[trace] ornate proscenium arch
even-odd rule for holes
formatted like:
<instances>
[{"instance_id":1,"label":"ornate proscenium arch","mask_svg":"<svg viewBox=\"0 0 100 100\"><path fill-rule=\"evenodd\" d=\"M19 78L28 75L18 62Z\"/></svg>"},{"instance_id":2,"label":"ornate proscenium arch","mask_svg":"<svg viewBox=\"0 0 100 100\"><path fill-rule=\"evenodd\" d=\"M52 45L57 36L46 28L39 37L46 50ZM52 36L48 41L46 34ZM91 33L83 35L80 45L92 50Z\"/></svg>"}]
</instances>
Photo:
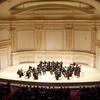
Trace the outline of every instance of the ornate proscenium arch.
<instances>
[{"instance_id":1,"label":"ornate proscenium arch","mask_svg":"<svg viewBox=\"0 0 100 100\"><path fill-rule=\"evenodd\" d=\"M63 0L64 1L60 0L47 0L49 1L45 0L41 0L43 1L37 0L35 0L31 1L23 2L14 6L10 9L12 15L13 14L17 14L21 13L25 11L27 11L32 9L33 10L37 10L38 7L47 7L47 6L51 7L52 10L53 8L55 7L51 5L55 5L59 7L58 8L62 6L64 8L76 9L76 10L84 12L89 14L93 14L95 9L94 7L84 2L79 1L75 0L67 0L69 1Z\"/></svg>"}]
</instances>

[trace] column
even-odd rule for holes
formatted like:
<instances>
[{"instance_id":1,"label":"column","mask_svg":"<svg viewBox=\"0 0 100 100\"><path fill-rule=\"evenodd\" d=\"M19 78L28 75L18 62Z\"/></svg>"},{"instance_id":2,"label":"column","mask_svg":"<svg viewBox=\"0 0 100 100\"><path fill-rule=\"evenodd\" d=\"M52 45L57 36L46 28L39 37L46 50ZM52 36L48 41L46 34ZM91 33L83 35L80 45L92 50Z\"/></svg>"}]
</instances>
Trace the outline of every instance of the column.
<instances>
[{"instance_id":1,"label":"column","mask_svg":"<svg viewBox=\"0 0 100 100\"><path fill-rule=\"evenodd\" d=\"M43 39L44 39L43 26L41 25L36 25L35 28L35 33L34 37L35 43L35 50L43 50L44 48L44 44Z\"/></svg>"}]
</instances>

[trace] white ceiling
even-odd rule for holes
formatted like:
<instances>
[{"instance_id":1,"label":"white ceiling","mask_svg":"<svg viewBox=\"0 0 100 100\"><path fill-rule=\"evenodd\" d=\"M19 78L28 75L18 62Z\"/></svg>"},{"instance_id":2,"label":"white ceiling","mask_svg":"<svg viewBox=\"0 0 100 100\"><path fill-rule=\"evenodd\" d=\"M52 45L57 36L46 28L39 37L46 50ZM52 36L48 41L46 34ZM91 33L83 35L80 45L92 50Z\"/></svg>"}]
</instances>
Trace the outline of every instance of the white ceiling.
<instances>
[{"instance_id":1,"label":"white ceiling","mask_svg":"<svg viewBox=\"0 0 100 100\"><path fill-rule=\"evenodd\" d=\"M12 19L16 19L14 20L21 19L44 19L42 20L50 19L48 20L53 19L60 19L58 20L67 19L88 19L92 20L96 19L100 19L100 0L0 0L0 19L5 19L3 20L8 19L6 20Z\"/></svg>"}]
</instances>

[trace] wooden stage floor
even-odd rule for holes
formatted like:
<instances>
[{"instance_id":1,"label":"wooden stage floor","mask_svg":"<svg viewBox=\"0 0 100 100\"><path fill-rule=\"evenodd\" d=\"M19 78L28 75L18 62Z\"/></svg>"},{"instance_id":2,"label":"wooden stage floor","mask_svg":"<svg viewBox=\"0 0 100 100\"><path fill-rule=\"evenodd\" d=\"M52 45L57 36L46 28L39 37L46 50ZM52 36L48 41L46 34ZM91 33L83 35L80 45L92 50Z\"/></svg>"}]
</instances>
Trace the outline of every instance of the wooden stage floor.
<instances>
[{"instance_id":1,"label":"wooden stage floor","mask_svg":"<svg viewBox=\"0 0 100 100\"><path fill-rule=\"evenodd\" d=\"M81 70L80 77L78 78L75 76L73 74L72 78L71 76L69 80L62 75L62 77L58 80L55 79L55 76L50 74L50 72L48 72L44 75L39 75L39 79L37 80L33 80L35 79L31 76L32 77L28 79L23 76L24 77L19 78L19 76L17 74L17 70L21 68L25 71L27 71L27 70L29 66L30 65L33 67L34 67L38 64L20 64L21 65L13 66L0 70L0 80L3 81L3 80L5 81L9 81L9 79L12 83L14 82L21 83L19 82L24 83L24 82L28 83L31 82L32 84L37 83L35 84L44 83L48 84L46 83L52 84L50 83L56 84L54 83L61 84L65 84L69 83L67 84L77 83L75 84L80 83L90 83L94 82L92 83L96 82L100 83L100 70L95 69L97 68L92 68L89 66L87 66L81 65ZM67 64L66 66L68 66Z\"/></svg>"}]
</instances>

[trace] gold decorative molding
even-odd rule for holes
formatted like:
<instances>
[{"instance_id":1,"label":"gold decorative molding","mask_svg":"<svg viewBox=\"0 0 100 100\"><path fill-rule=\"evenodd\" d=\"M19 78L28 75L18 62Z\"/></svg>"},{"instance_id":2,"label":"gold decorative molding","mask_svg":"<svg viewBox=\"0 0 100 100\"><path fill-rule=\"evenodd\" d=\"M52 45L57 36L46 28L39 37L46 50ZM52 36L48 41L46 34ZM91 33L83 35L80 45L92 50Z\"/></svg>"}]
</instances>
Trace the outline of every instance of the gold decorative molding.
<instances>
[{"instance_id":1,"label":"gold decorative molding","mask_svg":"<svg viewBox=\"0 0 100 100\"><path fill-rule=\"evenodd\" d=\"M100 46L100 41L96 41L95 45L96 43L96 46Z\"/></svg>"},{"instance_id":2,"label":"gold decorative molding","mask_svg":"<svg viewBox=\"0 0 100 100\"><path fill-rule=\"evenodd\" d=\"M78 50L71 50L71 52L75 52L86 53L95 55L95 53L90 51Z\"/></svg>"},{"instance_id":3,"label":"gold decorative molding","mask_svg":"<svg viewBox=\"0 0 100 100\"><path fill-rule=\"evenodd\" d=\"M35 27L34 28L38 30L40 30L44 28L43 24L35 24Z\"/></svg>"},{"instance_id":4,"label":"gold decorative molding","mask_svg":"<svg viewBox=\"0 0 100 100\"><path fill-rule=\"evenodd\" d=\"M16 52L17 50L17 37L16 28L12 28L14 29L10 30L11 38L11 52Z\"/></svg>"},{"instance_id":5,"label":"gold decorative molding","mask_svg":"<svg viewBox=\"0 0 100 100\"><path fill-rule=\"evenodd\" d=\"M34 37L35 41L35 50L42 50L43 46L42 47L43 43L43 39L42 41L43 37L42 34L43 36L43 30L44 26L41 24L35 24L34 31L35 29L35 39Z\"/></svg>"},{"instance_id":6,"label":"gold decorative molding","mask_svg":"<svg viewBox=\"0 0 100 100\"><path fill-rule=\"evenodd\" d=\"M96 31L91 31L91 52L92 52L96 53Z\"/></svg>"},{"instance_id":7,"label":"gold decorative molding","mask_svg":"<svg viewBox=\"0 0 100 100\"><path fill-rule=\"evenodd\" d=\"M65 51L69 50L69 41L70 43L69 36L69 30L65 29L64 32L64 50L67 50Z\"/></svg>"},{"instance_id":8,"label":"gold decorative molding","mask_svg":"<svg viewBox=\"0 0 100 100\"><path fill-rule=\"evenodd\" d=\"M81 19L79 20L83 19L85 20L85 19L89 20L92 19L92 20L96 18L95 15L95 11L97 10L95 6L96 5L93 5L87 1L85 0L86 1L78 0L27 0L29 1L25 0L27 1L21 1L17 3L17 4L10 8L9 13L11 13L13 19L17 20L21 19L26 20L28 19L33 20L31 19L36 20L60 20L65 19L63 20L68 20L75 19L73 20Z\"/></svg>"},{"instance_id":9,"label":"gold decorative molding","mask_svg":"<svg viewBox=\"0 0 100 100\"><path fill-rule=\"evenodd\" d=\"M42 47L43 43L43 39L42 41L43 37L42 34L43 36L43 25L36 25L34 31L35 29L34 33L35 32L34 34L35 38L34 36L35 44L35 50L42 50L43 46Z\"/></svg>"},{"instance_id":10,"label":"gold decorative molding","mask_svg":"<svg viewBox=\"0 0 100 100\"><path fill-rule=\"evenodd\" d=\"M0 48L2 48L10 46L11 42L11 40L2 40L4 41L0 41Z\"/></svg>"}]
</instances>

